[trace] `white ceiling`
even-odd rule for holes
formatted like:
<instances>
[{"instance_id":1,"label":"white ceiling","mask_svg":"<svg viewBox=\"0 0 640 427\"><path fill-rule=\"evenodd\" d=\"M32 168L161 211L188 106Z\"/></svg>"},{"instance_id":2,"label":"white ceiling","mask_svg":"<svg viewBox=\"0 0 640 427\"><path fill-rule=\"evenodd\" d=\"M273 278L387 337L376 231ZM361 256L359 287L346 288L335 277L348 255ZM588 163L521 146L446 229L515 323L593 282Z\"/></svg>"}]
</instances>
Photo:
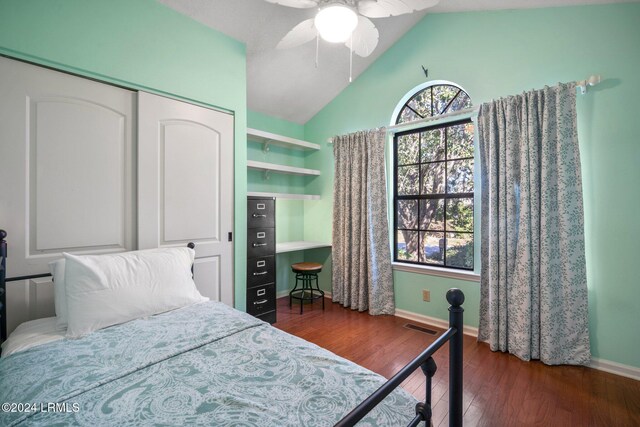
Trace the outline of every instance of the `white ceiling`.
<instances>
[{"instance_id":1,"label":"white ceiling","mask_svg":"<svg viewBox=\"0 0 640 427\"><path fill-rule=\"evenodd\" d=\"M275 46L288 31L301 21L313 17L315 9L299 9L271 4L263 0L157 0L169 7L246 44L247 56L247 99L249 109L301 124L306 123L349 84L349 50L343 45L335 45L320 41L319 66L315 67L315 41L287 50L276 50ZM353 73L354 79L423 17L427 12L434 13L485 10L534 8L585 4L615 3L621 0L441 0L437 6L426 11L400 16L373 20L380 33L379 43L375 51L366 59L353 55Z\"/></svg>"}]
</instances>

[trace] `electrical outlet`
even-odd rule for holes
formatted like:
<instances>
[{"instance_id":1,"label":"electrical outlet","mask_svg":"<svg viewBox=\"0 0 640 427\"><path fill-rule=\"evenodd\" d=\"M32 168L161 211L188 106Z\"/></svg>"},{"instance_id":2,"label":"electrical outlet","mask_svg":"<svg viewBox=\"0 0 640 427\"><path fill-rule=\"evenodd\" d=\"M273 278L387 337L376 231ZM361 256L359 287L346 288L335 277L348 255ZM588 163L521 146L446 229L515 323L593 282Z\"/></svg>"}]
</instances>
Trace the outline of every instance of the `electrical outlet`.
<instances>
[{"instance_id":1,"label":"electrical outlet","mask_svg":"<svg viewBox=\"0 0 640 427\"><path fill-rule=\"evenodd\" d=\"M430 291L428 290L424 290L422 291L423 297L423 301L428 302L430 301Z\"/></svg>"}]
</instances>

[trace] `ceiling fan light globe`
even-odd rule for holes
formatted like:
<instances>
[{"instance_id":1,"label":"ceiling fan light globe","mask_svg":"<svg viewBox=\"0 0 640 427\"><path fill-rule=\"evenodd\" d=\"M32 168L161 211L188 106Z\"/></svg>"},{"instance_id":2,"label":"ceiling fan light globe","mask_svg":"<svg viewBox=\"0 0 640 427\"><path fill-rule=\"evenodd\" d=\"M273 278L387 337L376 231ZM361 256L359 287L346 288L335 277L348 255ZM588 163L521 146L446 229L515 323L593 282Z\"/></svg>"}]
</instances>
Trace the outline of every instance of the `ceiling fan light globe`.
<instances>
[{"instance_id":1,"label":"ceiling fan light globe","mask_svg":"<svg viewBox=\"0 0 640 427\"><path fill-rule=\"evenodd\" d=\"M358 16L354 10L342 4L332 4L321 9L315 17L314 24L320 35L325 41L333 43L343 43L348 40L358 23Z\"/></svg>"}]
</instances>

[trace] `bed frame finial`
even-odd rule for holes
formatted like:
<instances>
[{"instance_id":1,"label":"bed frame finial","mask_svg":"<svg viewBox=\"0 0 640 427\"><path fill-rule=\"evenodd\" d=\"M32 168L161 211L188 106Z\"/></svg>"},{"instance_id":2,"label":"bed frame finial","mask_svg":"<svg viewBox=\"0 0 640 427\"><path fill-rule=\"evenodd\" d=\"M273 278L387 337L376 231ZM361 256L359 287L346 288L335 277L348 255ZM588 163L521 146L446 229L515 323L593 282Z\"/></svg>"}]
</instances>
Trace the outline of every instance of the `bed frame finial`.
<instances>
[{"instance_id":1,"label":"bed frame finial","mask_svg":"<svg viewBox=\"0 0 640 427\"><path fill-rule=\"evenodd\" d=\"M464 294L460 289L456 288L452 288L447 291L446 296L447 301L448 301L451 306L456 308L462 306L465 300L465 298Z\"/></svg>"}]
</instances>

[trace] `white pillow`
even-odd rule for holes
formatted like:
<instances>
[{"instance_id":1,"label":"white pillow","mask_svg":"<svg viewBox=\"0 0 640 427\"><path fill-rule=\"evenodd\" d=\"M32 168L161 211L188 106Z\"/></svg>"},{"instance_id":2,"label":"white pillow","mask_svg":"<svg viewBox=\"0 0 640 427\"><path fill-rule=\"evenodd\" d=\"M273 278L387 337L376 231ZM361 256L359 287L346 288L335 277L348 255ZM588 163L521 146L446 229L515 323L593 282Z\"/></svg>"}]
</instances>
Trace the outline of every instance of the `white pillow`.
<instances>
[{"instance_id":1,"label":"white pillow","mask_svg":"<svg viewBox=\"0 0 640 427\"><path fill-rule=\"evenodd\" d=\"M49 263L49 267L53 278L54 290L54 301L56 317L56 329L63 330L67 328L68 321L65 286L65 258Z\"/></svg>"},{"instance_id":2,"label":"white pillow","mask_svg":"<svg viewBox=\"0 0 640 427\"><path fill-rule=\"evenodd\" d=\"M67 337L77 338L102 328L209 300L199 293L192 278L191 267L194 260L194 251L189 248L166 248L105 255L77 256L65 253L65 280L68 321Z\"/></svg>"}]
</instances>

